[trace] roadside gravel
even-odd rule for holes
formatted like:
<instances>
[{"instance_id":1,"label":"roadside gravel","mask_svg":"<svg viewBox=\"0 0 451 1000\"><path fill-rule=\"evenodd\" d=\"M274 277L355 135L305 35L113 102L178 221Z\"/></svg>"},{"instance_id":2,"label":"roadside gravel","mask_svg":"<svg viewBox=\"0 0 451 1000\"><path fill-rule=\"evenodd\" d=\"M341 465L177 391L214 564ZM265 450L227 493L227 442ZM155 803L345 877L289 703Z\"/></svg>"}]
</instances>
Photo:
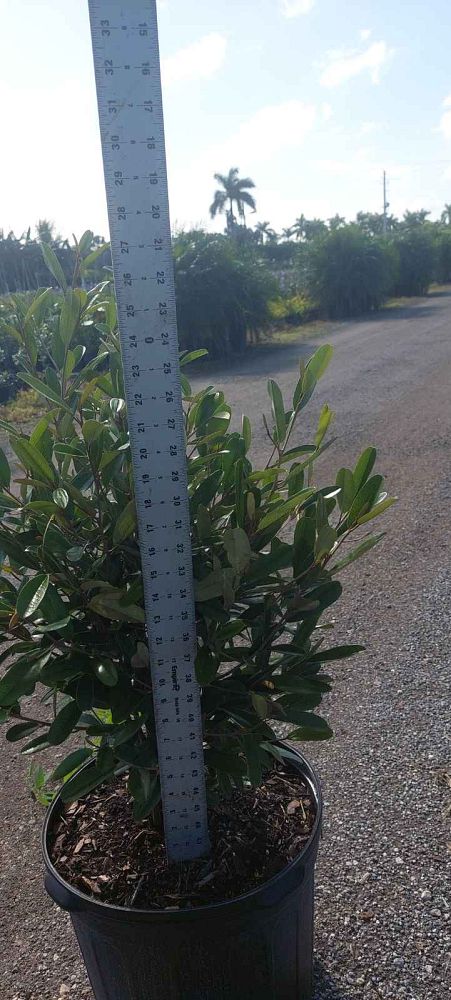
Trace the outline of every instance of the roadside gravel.
<instances>
[{"instance_id":1,"label":"roadside gravel","mask_svg":"<svg viewBox=\"0 0 451 1000\"><path fill-rule=\"evenodd\" d=\"M364 322L341 325L327 339L336 346L336 359L322 386L318 405L326 398L337 411L336 444L324 458L324 475L374 441L380 452L381 468L400 501L386 519L387 539L364 561L348 569L337 625L337 638L366 642L366 653L335 668L336 682L327 709L336 733L334 742L303 747L321 775L327 805L318 872L316 932L317 1000L373 1000L445 1000L451 976L451 917L450 913L451 833L448 822L451 811L450 691L451 631L450 507L451 503L451 296L437 295L412 308ZM22 784L26 766L19 754L4 746L0 786L0 819L2 823L2 933L4 949L0 962L1 1000L57 1000L62 997L92 998L66 919L46 900L38 858L41 815ZM310 353L312 344L257 352L232 372L207 377L224 387L231 401L255 420L266 405L266 376L276 377L285 392L295 385L298 353ZM265 448L262 430L255 437L256 451Z\"/></svg>"}]
</instances>

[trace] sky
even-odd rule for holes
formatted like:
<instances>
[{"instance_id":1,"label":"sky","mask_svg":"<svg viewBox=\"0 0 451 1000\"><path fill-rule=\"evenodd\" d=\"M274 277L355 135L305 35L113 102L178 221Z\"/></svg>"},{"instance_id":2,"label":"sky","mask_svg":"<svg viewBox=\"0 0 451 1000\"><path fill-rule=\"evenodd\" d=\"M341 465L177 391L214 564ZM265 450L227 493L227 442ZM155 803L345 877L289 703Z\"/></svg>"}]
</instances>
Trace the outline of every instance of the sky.
<instances>
[{"instance_id":1,"label":"sky","mask_svg":"<svg viewBox=\"0 0 451 1000\"><path fill-rule=\"evenodd\" d=\"M277 231L290 226L298 215L328 217L338 213L350 219L360 210L381 211L383 169L387 170L389 210L396 214L425 207L438 217L445 202L451 202L451 6L448 0L158 0L171 212L173 227L199 226L222 228L208 218L215 187L214 174L234 166L256 183L257 214L249 216L249 223L268 220ZM0 0L0 228L20 234L40 218L50 219L64 236L90 229L107 237L108 231L87 7L87 0Z\"/></svg>"}]
</instances>

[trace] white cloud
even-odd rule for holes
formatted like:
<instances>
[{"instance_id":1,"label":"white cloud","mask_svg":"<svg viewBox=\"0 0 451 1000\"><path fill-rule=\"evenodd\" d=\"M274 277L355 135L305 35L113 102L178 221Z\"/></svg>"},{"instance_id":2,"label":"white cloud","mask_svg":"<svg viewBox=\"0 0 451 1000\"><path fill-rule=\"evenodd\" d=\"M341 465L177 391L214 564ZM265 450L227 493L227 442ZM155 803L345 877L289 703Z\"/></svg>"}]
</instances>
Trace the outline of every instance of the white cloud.
<instances>
[{"instance_id":1,"label":"white cloud","mask_svg":"<svg viewBox=\"0 0 451 1000\"><path fill-rule=\"evenodd\" d=\"M372 33L371 29L365 28L367 29L364 29L360 30L359 34L362 41L367 41L370 37Z\"/></svg>"},{"instance_id":2,"label":"white cloud","mask_svg":"<svg viewBox=\"0 0 451 1000\"><path fill-rule=\"evenodd\" d=\"M294 18L307 13L312 9L315 3L315 0L279 0L282 12L285 17L289 19Z\"/></svg>"},{"instance_id":3,"label":"white cloud","mask_svg":"<svg viewBox=\"0 0 451 1000\"><path fill-rule=\"evenodd\" d=\"M210 148L204 155L210 161L227 163L241 161L243 166L248 159L258 163L266 160L282 149L298 147L302 145L307 135L313 128L317 116L316 107L294 99L277 105L269 105L262 108L249 118L245 120L233 135ZM214 169L223 169L219 166Z\"/></svg>"},{"instance_id":4,"label":"white cloud","mask_svg":"<svg viewBox=\"0 0 451 1000\"><path fill-rule=\"evenodd\" d=\"M384 41L373 43L363 51L359 52L354 51L348 52L335 52L330 54L328 64L323 71L319 81L322 85L329 88L334 88L348 80L368 71L373 84L379 84L381 70L393 54L393 52Z\"/></svg>"},{"instance_id":5,"label":"white cloud","mask_svg":"<svg viewBox=\"0 0 451 1000\"><path fill-rule=\"evenodd\" d=\"M168 86L176 83L209 78L215 75L224 64L227 46L227 38L218 32L214 32L204 36L197 41L179 50L162 61L162 73L164 85Z\"/></svg>"},{"instance_id":6,"label":"white cloud","mask_svg":"<svg viewBox=\"0 0 451 1000\"><path fill-rule=\"evenodd\" d=\"M333 111L332 106L326 102L321 105L321 114L323 121L329 121L333 115Z\"/></svg>"},{"instance_id":7,"label":"white cloud","mask_svg":"<svg viewBox=\"0 0 451 1000\"><path fill-rule=\"evenodd\" d=\"M441 131L443 136L446 140L451 140L451 94L444 99L443 104L444 111L443 112L439 124L439 131Z\"/></svg>"}]
</instances>

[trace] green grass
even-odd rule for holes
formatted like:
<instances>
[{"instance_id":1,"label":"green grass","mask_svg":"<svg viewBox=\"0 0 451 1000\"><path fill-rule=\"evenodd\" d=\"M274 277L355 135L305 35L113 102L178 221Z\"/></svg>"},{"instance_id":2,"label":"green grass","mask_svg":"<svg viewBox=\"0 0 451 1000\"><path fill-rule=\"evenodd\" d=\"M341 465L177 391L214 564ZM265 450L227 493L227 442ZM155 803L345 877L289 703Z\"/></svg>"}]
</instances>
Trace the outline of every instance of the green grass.
<instances>
[{"instance_id":1,"label":"green grass","mask_svg":"<svg viewBox=\"0 0 451 1000\"><path fill-rule=\"evenodd\" d=\"M0 418L7 421L21 426L36 422L44 412L44 407L42 399L34 389L20 390L15 398L7 404L0 406Z\"/></svg>"},{"instance_id":2,"label":"green grass","mask_svg":"<svg viewBox=\"0 0 451 1000\"><path fill-rule=\"evenodd\" d=\"M266 345L277 344L289 345L304 340L309 341L318 337L325 336L332 326L331 322L324 320L315 320L308 323L302 324L298 326L290 326L280 329L273 329L267 338L261 341Z\"/></svg>"}]
</instances>

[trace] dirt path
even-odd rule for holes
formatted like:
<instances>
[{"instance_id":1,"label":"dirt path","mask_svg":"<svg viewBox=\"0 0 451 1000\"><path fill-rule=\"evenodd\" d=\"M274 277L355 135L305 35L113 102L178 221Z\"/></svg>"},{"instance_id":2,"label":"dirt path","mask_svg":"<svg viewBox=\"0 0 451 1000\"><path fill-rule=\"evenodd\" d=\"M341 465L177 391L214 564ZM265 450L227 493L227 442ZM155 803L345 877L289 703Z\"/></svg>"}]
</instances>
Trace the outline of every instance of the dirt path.
<instances>
[{"instance_id":1,"label":"dirt path","mask_svg":"<svg viewBox=\"0 0 451 1000\"><path fill-rule=\"evenodd\" d=\"M381 468L400 501L386 519L387 537L365 562L349 569L336 635L367 643L367 651L358 660L338 666L329 713L337 733L334 742L305 748L320 770L325 792L326 818L318 878L317 905L317 1000L384 997L388 1000L443 1000L450 971L450 902L446 895L446 871L450 871L449 801L451 780L449 711L451 571L449 567L451 484L451 294L439 294L408 310L397 310L381 318L339 326L327 338L337 348L334 364L322 384L314 412L326 398L337 412L335 445L323 460L324 477L371 442L379 447ZM40 813L23 786L26 764L17 752L3 745L0 799L2 830L2 999L7 1000L55 1000L59 997L91 998L66 919L47 901L42 886L39 856ZM315 344L260 351L225 375L209 373L208 379L224 388L230 401L255 420L267 405L266 378L276 377L285 393L295 385L298 355L310 353ZM253 444L259 453L266 449L263 429L257 429Z\"/></svg>"}]
</instances>

